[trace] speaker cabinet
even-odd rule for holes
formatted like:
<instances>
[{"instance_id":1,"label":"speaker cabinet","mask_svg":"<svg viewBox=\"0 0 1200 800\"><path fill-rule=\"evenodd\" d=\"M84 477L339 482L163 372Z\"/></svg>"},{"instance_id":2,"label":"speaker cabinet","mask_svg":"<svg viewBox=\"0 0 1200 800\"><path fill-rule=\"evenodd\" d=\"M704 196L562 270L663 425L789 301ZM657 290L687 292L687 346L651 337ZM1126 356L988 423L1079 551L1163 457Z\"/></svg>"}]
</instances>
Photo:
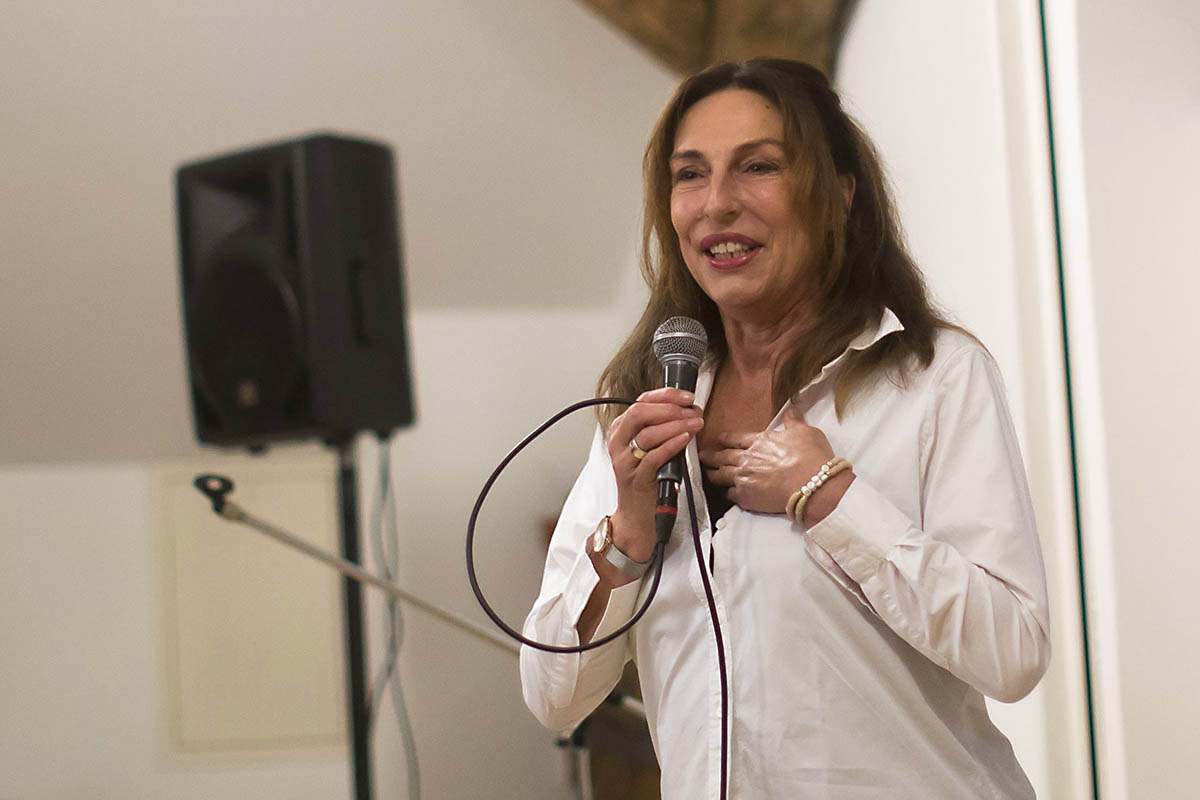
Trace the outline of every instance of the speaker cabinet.
<instances>
[{"instance_id":1,"label":"speaker cabinet","mask_svg":"<svg viewBox=\"0 0 1200 800\"><path fill-rule=\"evenodd\" d=\"M359 430L383 433L413 424L414 409L408 361L394 162L389 148L383 144L331 135L314 135L185 164L177 170L176 181L184 315L195 431L200 442L259 449L276 440L313 438L342 442Z\"/></svg>"}]
</instances>

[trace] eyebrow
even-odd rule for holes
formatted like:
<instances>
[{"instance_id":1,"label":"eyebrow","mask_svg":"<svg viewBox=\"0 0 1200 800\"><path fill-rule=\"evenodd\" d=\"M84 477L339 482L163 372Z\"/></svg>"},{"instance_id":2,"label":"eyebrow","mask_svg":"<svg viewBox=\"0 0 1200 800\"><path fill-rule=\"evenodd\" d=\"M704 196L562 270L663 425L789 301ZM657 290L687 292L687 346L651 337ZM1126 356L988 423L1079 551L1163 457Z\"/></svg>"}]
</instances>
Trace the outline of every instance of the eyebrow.
<instances>
[{"instance_id":1,"label":"eyebrow","mask_svg":"<svg viewBox=\"0 0 1200 800\"><path fill-rule=\"evenodd\" d=\"M736 156L764 145L775 145L783 149L785 146L781 140L770 137L767 137L749 141L737 146L734 150L734 155ZM703 159L704 155L699 150L689 150L677 151L671 154L669 161L696 159Z\"/></svg>"}]
</instances>

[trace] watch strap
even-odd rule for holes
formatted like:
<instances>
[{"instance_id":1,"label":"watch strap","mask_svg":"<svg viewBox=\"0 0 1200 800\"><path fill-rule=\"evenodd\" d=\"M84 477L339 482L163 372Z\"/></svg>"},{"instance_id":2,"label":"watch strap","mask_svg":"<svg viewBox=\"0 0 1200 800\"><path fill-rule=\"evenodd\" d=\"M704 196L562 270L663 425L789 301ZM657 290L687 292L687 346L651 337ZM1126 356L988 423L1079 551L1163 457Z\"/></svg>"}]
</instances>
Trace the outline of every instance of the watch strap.
<instances>
[{"instance_id":1,"label":"watch strap","mask_svg":"<svg viewBox=\"0 0 1200 800\"><path fill-rule=\"evenodd\" d=\"M611 515L605 517L603 531L605 546L601 555L609 563L628 576L634 578L641 578L653 562L653 556L647 562L639 562L632 559L618 549L612 539L612 528Z\"/></svg>"}]
</instances>

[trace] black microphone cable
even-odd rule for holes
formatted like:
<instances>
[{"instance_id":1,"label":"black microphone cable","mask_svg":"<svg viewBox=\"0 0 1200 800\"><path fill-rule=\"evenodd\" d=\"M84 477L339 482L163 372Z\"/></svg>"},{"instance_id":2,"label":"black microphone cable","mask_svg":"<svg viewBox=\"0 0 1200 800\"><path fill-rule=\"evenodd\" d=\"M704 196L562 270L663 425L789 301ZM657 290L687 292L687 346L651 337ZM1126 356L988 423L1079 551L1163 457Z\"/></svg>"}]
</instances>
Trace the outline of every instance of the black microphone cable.
<instances>
[{"instance_id":1,"label":"black microphone cable","mask_svg":"<svg viewBox=\"0 0 1200 800\"><path fill-rule=\"evenodd\" d=\"M587 643L573 646L551 645L527 638L507 624L487 602L476 576L473 551L476 523L487 495L502 472L521 451L549 428L568 415L588 407L610 404L631 405L636 401L622 398L602 397L577 402L557 413L528 435L505 456L488 478L480 492L469 518L466 539L466 563L469 582L477 600L488 617L506 634L522 644L541 651L555 653L581 653L604 645L624 635L643 617L657 593L662 573L665 548L672 529L657 524L657 539L653 555L654 575L646 600L631 619L611 634ZM721 725L720 799L727 798L729 735L730 722L728 718L729 690L723 637L699 534L699 527L690 477L685 460L680 459L688 504L694 548L715 636L721 694Z\"/></svg>"},{"instance_id":2,"label":"black microphone cable","mask_svg":"<svg viewBox=\"0 0 1200 800\"><path fill-rule=\"evenodd\" d=\"M654 576L650 591L644 603L630 620L611 634L584 644L572 646L552 645L529 639L508 625L488 603L479 584L476 574L473 549L477 519L487 495L502 472L515 457L536 438L563 418L574 412L593 406L609 404L632 405L635 401L621 398L603 397L577 402L557 413L527 436L506 455L486 481L476 501L468 521L466 543L466 564L469 582L477 600L484 611L503 632L515 640L532 648L551 653L580 653L600 647L624 635L644 615L657 592L661 576L665 546L670 530L665 537L660 532L652 557L654 564Z\"/></svg>"}]
</instances>

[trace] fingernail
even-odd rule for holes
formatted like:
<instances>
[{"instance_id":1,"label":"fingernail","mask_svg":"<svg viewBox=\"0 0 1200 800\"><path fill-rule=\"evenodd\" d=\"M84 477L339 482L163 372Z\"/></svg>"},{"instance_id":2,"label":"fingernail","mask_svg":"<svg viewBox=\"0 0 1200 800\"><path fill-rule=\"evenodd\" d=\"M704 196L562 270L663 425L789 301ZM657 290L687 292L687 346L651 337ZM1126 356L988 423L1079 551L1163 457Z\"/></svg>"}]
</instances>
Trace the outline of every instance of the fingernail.
<instances>
[{"instance_id":1,"label":"fingernail","mask_svg":"<svg viewBox=\"0 0 1200 800\"><path fill-rule=\"evenodd\" d=\"M681 396L681 399L685 402L690 404L694 402L695 398L694 394L690 392L684 391Z\"/></svg>"},{"instance_id":2,"label":"fingernail","mask_svg":"<svg viewBox=\"0 0 1200 800\"><path fill-rule=\"evenodd\" d=\"M686 422L687 426L694 429L698 429L702 427L704 423L703 417L695 417L689 418Z\"/></svg>"}]
</instances>

